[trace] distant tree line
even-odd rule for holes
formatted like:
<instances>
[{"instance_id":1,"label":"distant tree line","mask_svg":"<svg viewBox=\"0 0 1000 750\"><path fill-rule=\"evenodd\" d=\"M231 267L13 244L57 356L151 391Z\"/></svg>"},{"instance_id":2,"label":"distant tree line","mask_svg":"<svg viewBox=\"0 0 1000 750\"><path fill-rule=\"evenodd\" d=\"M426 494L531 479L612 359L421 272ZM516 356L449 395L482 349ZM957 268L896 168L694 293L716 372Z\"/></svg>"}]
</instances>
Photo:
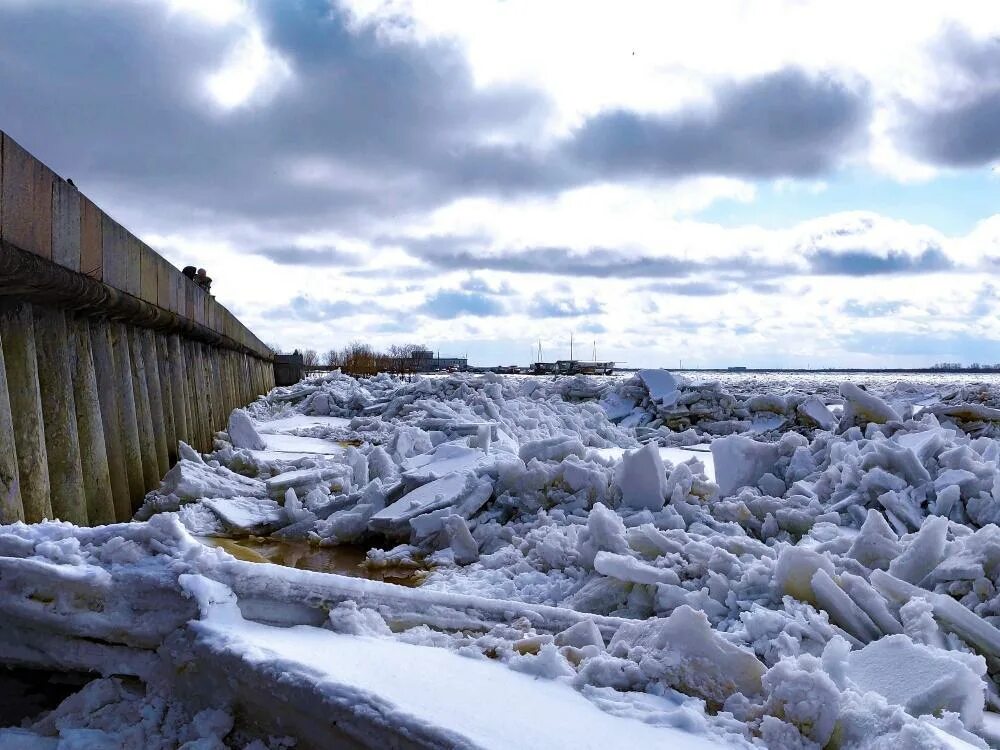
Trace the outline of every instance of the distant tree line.
<instances>
[{"instance_id":1,"label":"distant tree line","mask_svg":"<svg viewBox=\"0 0 1000 750\"><path fill-rule=\"evenodd\" d=\"M985 371L1000 370L1000 363L992 364L971 363L967 366L956 362L940 362L933 365L930 369L936 371Z\"/></svg>"},{"instance_id":2,"label":"distant tree line","mask_svg":"<svg viewBox=\"0 0 1000 750\"><path fill-rule=\"evenodd\" d=\"M421 344L390 345L385 351L378 350L369 344L355 340L341 349L331 349L323 354L314 349L306 349L301 352L305 368L323 365L339 367L345 372L352 374L376 374L382 372L396 373L412 371L412 361L414 352L428 350L428 346ZM278 353L281 348L272 344L270 348Z\"/></svg>"}]
</instances>

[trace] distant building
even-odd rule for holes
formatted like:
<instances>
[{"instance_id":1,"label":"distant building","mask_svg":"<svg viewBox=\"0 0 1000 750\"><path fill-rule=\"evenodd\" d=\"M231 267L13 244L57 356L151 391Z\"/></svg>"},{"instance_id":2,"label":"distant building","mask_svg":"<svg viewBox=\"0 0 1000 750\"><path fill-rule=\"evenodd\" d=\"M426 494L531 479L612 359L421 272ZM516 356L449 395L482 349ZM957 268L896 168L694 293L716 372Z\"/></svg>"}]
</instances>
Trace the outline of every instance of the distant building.
<instances>
[{"instance_id":1,"label":"distant building","mask_svg":"<svg viewBox=\"0 0 1000 750\"><path fill-rule=\"evenodd\" d=\"M587 375L610 375L614 373L615 362L611 361L602 362L598 361L560 360L555 363L559 374L568 375L586 374Z\"/></svg>"},{"instance_id":2,"label":"distant building","mask_svg":"<svg viewBox=\"0 0 1000 750\"><path fill-rule=\"evenodd\" d=\"M297 350L292 354L275 354L274 361L275 384L278 386L286 386L294 384L303 379L305 372L303 356Z\"/></svg>"},{"instance_id":3,"label":"distant building","mask_svg":"<svg viewBox=\"0 0 1000 750\"><path fill-rule=\"evenodd\" d=\"M547 375L551 374L554 375L559 373L557 362L536 362L531 366L530 373L536 375Z\"/></svg>"},{"instance_id":4,"label":"distant building","mask_svg":"<svg viewBox=\"0 0 1000 750\"><path fill-rule=\"evenodd\" d=\"M436 357L431 350L416 350L411 354L410 366L414 372L425 373L429 372L462 371L468 369L468 362L466 357Z\"/></svg>"}]
</instances>

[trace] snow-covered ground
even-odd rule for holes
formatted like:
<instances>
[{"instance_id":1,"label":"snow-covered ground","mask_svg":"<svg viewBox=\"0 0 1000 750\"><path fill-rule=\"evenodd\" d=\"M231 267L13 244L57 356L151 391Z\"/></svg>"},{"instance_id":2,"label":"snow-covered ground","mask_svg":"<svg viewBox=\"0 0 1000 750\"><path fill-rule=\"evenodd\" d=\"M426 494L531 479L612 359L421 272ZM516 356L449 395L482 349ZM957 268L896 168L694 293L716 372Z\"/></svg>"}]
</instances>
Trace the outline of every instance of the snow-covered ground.
<instances>
[{"instance_id":1,"label":"snow-covered ground","mask_svg":"<svg viewBox=\"0 0 1000 750\"><path fill-rule=\"evenodd\" d=\"M203 456L188 448L129 524L88 530L57 523L0 527L0 661L37 667L91 670L103 675L49 714L0 732L0 746L54 747L59 737L76 747L321 747L325 746L524 747L983 747L996 742L1000 656L1000 386L951 379L727 376L724 382L691 380L662 370L621 378L532 378L456 375L405 382L382 377L359 381L335 374L279 389L232 415L213 452ZM197 539L252 537L277 545L368 548L363 568L374 578L386 567L428 571L419 588L235 559Z\"/></svg>"}]
</instances>

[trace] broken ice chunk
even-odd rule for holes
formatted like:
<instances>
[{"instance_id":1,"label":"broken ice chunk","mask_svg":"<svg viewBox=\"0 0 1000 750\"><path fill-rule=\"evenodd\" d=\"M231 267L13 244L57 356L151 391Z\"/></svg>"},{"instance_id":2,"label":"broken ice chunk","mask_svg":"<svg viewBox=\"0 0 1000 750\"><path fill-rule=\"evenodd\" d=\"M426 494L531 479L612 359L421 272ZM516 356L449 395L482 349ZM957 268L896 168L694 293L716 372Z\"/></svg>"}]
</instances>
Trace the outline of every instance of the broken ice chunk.
<instances>
[{"instance_id":1,"label":"broken ice chunk","mask_svg":"<svg viewBox=\"0 0 1000 750\"><path fill-rule=\"evenodd\" d=\"M600 403L609 421L615 422L623 419L633 412L636 406L636 400L622 396L611 390Z\"/></svg>"},{"instance_id":2,"label":"broken ice chunk","mask_svg":"<svg viewBox=\"0 0 1000 750\"><path fill-rule=\"evenodd\" d=\"M526 463L532 459L561 461L571 455L585 459L586 451L578 436L562 435L557 436L526 442L519 448L519 458Z\"/></svg>"},{"instance_id":3,"label":"broken ice chunk","mask_svg":"<svg viewBox=\"0 0 1000 750\"><path fill-rule=\"evenodd\" d=\"M658 568L626 555L600 551L595 555L594 568L599 573L626 582L646 584L666 583L676 585L681 583L677 573L668 568Z\"/></svg>"},{"instance_id":4,"label":"broken ice chunk","mask_svg":"<svg viewBox=\"0 0 1000 750\"><path fill-rule=\"evenodd\" d=\"M891 421L900 421L900 415L883 400L850 382L842 382L839 389L841 396L845 398L844 410L842 420L848 426L858 423L866 423L871 422L882 424Z\"/></svg>"},{"instance_id":5,"label":"broken ice chunk","mask_svg":"<svg viewBox=\"0 0 1000 750\"><path fill-rule=\"evenodd\" d=\"M237 474L224 467L212 467L201 461L182 459L169 470L162 480L158 491L163 495L173 494L182 501L199 499L203 497L230 497L239 496L262 497L266 494L265 484L259 480Z\"/></svg>"},{"instance_id":6,"label":"broken ice chunk","mask_svg":"<svg viewBox=\"0 0 1000 750\"><path fill-rule=\"evenodd\" d=\"M711 448L715 470L715 479L723 497L732 496L743 486L756 486L765 473L772 472L779 456L777 445L754 441L750 438L738 435L731 435L713 440Z\"/></svg>"},{"instance_id":7,"label":"broken ice chunk","mask_svg":"<svg viewBox=\"0 0 1000 750\"><path fill-rule=\"evenodd\" d=\"M595 646L600 649L604 650L605 644L600 630L592 620L582 620L555 635L555 645L560 646L572 646L578 648L583 648L587 646Z\"/></svg>"},{"instance_id":8,"label":"broken ice chunk","mask_svg":"<svg viewBox=\"0 0 1000 750\"><path fill-rule=\"evenodd\" d=\"M863 643L867 643L884 635L870 618L837 584L825 570L818 569L811 579L811 588L819 606L829 614L831 620Z\"/></svg>"},{"instance_id":9,"label":"broken ice chunk","mask_svg":"<svg viewBox=\"0 0 1000 750\"><path fill-rule=\"evenodd\" d=\"M477 484L475 476L470 473L453 473L425 484L408 493L395 502L372 516L369 525L372 531L383 533L404 531L408 526L408 522L415 517L435 510L453 505Z\"/></svg>"},{"instance_id":10,"label":"broken ice chunk","mask_svg":"<svg viewBox=\"0 0 1000 750\"><path fill-rule=\"evenodd\" d=\"M869 509L865 520L860 530L847 554L866 567L872 569L886 569L891 561L899 555L901 549L897 536L880 512L874 509Z\"/></svg>"},{"instance_id":11,"label":"broken ice chunk","mask_svg":"<svg viewBox=\"0 0 1000 750\"><path fill-rule=\"evenodd\" d=\"M212 510L229 531L244 533L262 533L288 522L282 506L273 500L262 498L233 497L231 498L210 498L202 501L204 505Z\"/></svg>"},{"instance_id":12,"label":"broken ice chunk","mask_svg":"<svg viewBox=\"0 0 1000 750\"><path fill-rule=\"evenodd\" d=\"M924 521L920 529L900 556L893 560L888 569L891 575L913 584L918 584L944 558L946 539L949 524L948 519L940 516L929 516Z\"/></svg>"},{"instance_id":13,"label":"broken ice chunk","mask_svg":"<svg viewBox=\"0 0 1000 750\"><path fill-rule=\"evenodd\" d=\"M407 459L402 462L403 476L413 481L420 482L426 482L440 478L450 474L474 467L477 463L486 458L487 454L483 451L476 448L471 448L463 443L443 443L430 452Z\"/></svg>"},{"instance_id":14,"label":"broken ice chunk","mask_svg":"<svg viewBox=\"0 0 1000 750\"><path fill-rule=\"evenodd\" d=\"M651 677L659 678L683 691L721 702L736 692L749 696L762 692L761 679L766 671L765 665L750 652L740 648L727 640L714 630L705 614L685 604L677 608L666 619L655 619L633 624L629 623L622 626L609 644L609 651L614 655L626 655L634 651L643 654L643 672Z\"/></svg>"},{"instance_id":15,"label":"broken ice chunk","mask_svg":"<svg viewBox=\"0 0 1000 750\"><path fill-rule=\"evenodd\" d=\"M928 714L939 715L942 710L959 713L966 726L975 727L981 722L983 713L986 665L982 657L955 651L944 651L917 644L905 635L892 635L871 643L848 656L847 676L862 692L873 691L883 696L892 704L900 705L913 716Z\"/></svg>"},{"instance_id":16,"label":"broken ice chunk","mask_svg":"<svg viewBox=\"0 0 1000 750\"><path fill-rule=\"evenodd\" d=\"M227 430L230 440L235 448L254 450L263 450L267 447L264 441L258 433L250 417L244 409L236 409L231 412L228 422Z\"/></svg>"},{"instance_id":17,"label":"broken ice chunk","mask_svg":"<svg viewBox=\"0 0 1000 750\"><path fill-rule=\"evenodd\" d=\"M823 570L830 576L835 575L835 569L829 558L807 548L798 546L787 546L779 554L774 573L775 583L781 593L792 596L797 599L815 604L816 600L812 584L816 571Z\"/></svg>"},{"instance_id":18,"label":"broken ice chunk","mask_svg":"<svg viewBox=\"0 0 1000 750\"><path fill-rule=\"evenodd\" d=\"M626 507L656 511L663 509L666 492L666 472L656 444L648 443L641 449L626 452L616 468L614 479L615 485L622 491L623 503Z\"/></svg>"},{"instance_id":19,"label":"broken ice chunk","mask_svg":"<svg viewBox=\"0 0 1000 750\"><path fill-rule=\"evenodd\" d=\"M813 395L806 398L797 408L798 413L825 430L832 430L838 425L838 419L829 409L819 397Z\"/></svg>"},{"instance_id":20,"label":"broken ice chunk","mask_svg":"<svg viewBox=\"0 0 1000 750\"><path fill-rule=\"evenodd\" d=\"M266 480L267 493L273 498L283 498L289 488L295 489L298 494L305 494L314 487L329 483L337 478L343 480L344 468L306 468L283 473Z\"/></svg>"},{"instance_id":21,"label":"broken ice chunk","mask_svg":"<svg viewBox=\"0 0 1000 750\"><path fill-rule=\"evenodd\" d=\"M670 406L676 403L680 395L678 387L679 382L677 378L668 371L660 369L645 369L638 372L638 376L646 386L650 397L654 402L658 402L665 406Z\"/></svg>"},{"instance_id":22,"label":"broken ice chunk","mask_svg":"<svg viewBox=\"0 0 1000 750\"><path fill-rule=\"evenodd\" d=\"M465 519L459 515L450 515L443 520L443 525L449 539L450 546L454 553L455 562L461 565L471 564L479 559L479 548L469 529Z\"/></svg>"}]
</instances>

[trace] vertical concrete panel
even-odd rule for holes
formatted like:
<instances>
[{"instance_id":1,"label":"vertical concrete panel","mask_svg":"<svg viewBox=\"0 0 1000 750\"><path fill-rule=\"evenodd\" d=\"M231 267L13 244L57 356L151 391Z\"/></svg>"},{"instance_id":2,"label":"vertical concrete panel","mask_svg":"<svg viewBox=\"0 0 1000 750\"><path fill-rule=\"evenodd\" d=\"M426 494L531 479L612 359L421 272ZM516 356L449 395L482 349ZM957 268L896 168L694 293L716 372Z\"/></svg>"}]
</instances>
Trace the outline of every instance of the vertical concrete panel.
<instances>
[{"instance_id":1,"label":"vertical concrete panel","mask_svg":"<svg viewBox=\"0 0 1000 750\"><path fill-rule=\"evenodd\" d=\"M242 380L241 387L242 400L245 405L249 404L254 398L251 375L249 358L247 354L240 352L238 360Z\"/></svg>"},{"instance_id":2,"label":"vertical concrete panel","mask_svg":"<svg viewBox=\"0 0 1000 750\"><path fill-rule=\"evenodd\" d=\"M218 348L213 348L212 352L216 367L219 374L220 408L221 413L225 418L224 422L228 423L228 415L231 410L229 407L230 402L229 393L229 379L227 350ZM225 429L226 425L221 422L217 425L217 429Z\"/></svg>"},{"instance_id":3,"label":"vertical concrete panel","mask_svg":"<svg viewBox=\"0 0 1000 750\"><path fill-rule=\"evenodd\" d=\"M126 245L126 234L125 229L107 215L102 213L101 217L102 225L102 244L103 282L121 291L127 291L127 277L128 251Z\"/></svg>"},{"instance_id":4,"label":"vertical concrete panel","mask_svg":"<svg viewBox=\"0 0 1000 750\"><path fill-rule=\"evenodd\" d=\"M213 423L212 428L213 434L227 426L229 413L226 409L226 381L222 374L221 359L221 350L214 347L206 347L208 356L209 370L209 376L212 380L214 403Z\"/></svg>"},{"instance_id":5,"label":"vertical concrete panel","mask_svg":"<svg viewBox=\"0 0 1000 750\"><path fill-rule=\"evenodd\" d=\"M236 373L234 367L234 353L231 349L222 350L224 355L223 360L225 371L226 401L226 407L225 411L228 424L228 414L238 406L242 406L237 395L237 382Z\"/></svg>"},{"instance_id":6,"label":"vertical concrete panel","mask_svg":"<svg viewBox=\"0 0 1000 750\"><path fill-rule=\"evenodd\" d=\"M159 307L176 312L175 300L173 298L173 289L171 285L172 277L178 272L163 258L157 255L157 299L156 303Z\"/></svg>"},{"instance_id":7,"label":"vertical concrete panel","mask_svg":"<svg viewBox=\"0 0 1000 750\"><path fill-rule=\"evenodd\" d=\"M183 363L183 373L184 380L182 393L184 397L184 410L187 423L187 436L184 441L199 450L201 443L201 424L199 412L195 400L195 394L196 388L194 370L195 365L189 341L178 337L177 344Z\"/></svg>"},{"instance_id":8,"label":"vertical concrete panel","mask_svg":"<svg viewBox=\"0 0 1000 750\"><path fill-rule=\"evenodd\" d=\"M254 389L253 398L255 398L261 394L261 390L263 386L263 374L260 365L260 360L249 355L248 359L253 372L253 377Z\"/></svg>"},{"instance_id":9,"label":"vertical concrete panel","mask_svg":"<svg viewBox=\"0 0 1000 750\"><path fill-rule=\"evenodd\" d=\"M2 198L0 202L0 230L2 239L24 250L48 259L52 258L52 185L54 176L50 170L32 156L6 134L3 139L3 169Z\"/></svg>"},{"instance_id":10,"label":"vertical concrete panel","mask_svg":"<svg viewBox=\"0 0 1000 750\"><path fill-rule=\"evenodd\" d=\"M44 424L39 387L32 307L27 302L0 310L0 337L3 341L6 373L14 430L22 501L26 521L34 523L53 516L50 498L50 488Z\"/></svg>"},{"instance_id":11,"label":"vertical concrete panel","mask_svg":"<svg viewBox=\"0 0 1000 750\"><path fill-rule=\"evenodd\" d=\"M141 344L141 335L137 328L129 326L127 335L131 360L131 371L135 403L144 481L144 493L154 488L162 476L158 462L156 442L153 429L146 367Z\"/></svg>"},{"instance_id":12,"label":"vertical concrete panel","mask_svg":"<svg viewBox=\"0 0 1000 750\"><path fill-rule=\"evenodd\" d=\"M159 471L157 482L169 470L170 466L163 408L163 393L160 380L157 352L153 339L154 333L148 329L138 329L137 334L142 350L142 355L145 368L145 378L147 389L152 432L154 440Z\"/></svg>"},{"instance_id":13,"label":"vertical concrete panel","mask_svg":"<svg viewBox=\"0 0 1000 750\"><path fill-rule=\"evenodd\" d=\"M180 315L185 315L186 311L185 302L185 277L180 273L171 267L168 276L170 287L170 310Z\"/></svg>"},{"instance_id":14,"label":"vertical concrete panel","mask_svg":"<svg viewBox=\"0 0 1000 750\"><path fill-rule=\"evenodd\" d=\"M75 271L80 271L81 250L81 204L79 191L67 182L57 178L52 182L52 260L65 267Z\"/></svg>"},{"instance_id":15,"label":"vertical concrete panel","mask_svg":"<svg viewBox=\"0 0 1000 750\"><path fill-rule=\"evenodd\" d=\"M178 337L177 345L181 353L181 360L183 364L182 374L184 379L182 393L184 397L184 410L187 423L187 436L184 440L197 449L200 445L200 424L198 412L195 403L193 363L189 342Z\"/></svg>"},{"instance_id":16,"label":"vertical concrete panel","mask_svg":"<svg viewBox=\"0 0 1000 750\"><path fill-rule=\"evenodd\" d=\"M175 424L174 406L172 392L172 381L170 373L168 344L166 337L162 335L153 333L152 342L155 349L155 360L158 366L161 397L161 405L163 416L163 432L165 437L168 462L168 466L173 466L177 459L177 438Z\"/></svg>"},{"instance_id":17,"label":"vertical concrete panel","mask_svg":"<svg viewBox=\"0 0 1000 750\"><path fill-rule=\"evenodd\" d=\"M184 381L182 393L184 397L184 410L187 423L187 437L183 439L194 448L200 449L201 442L200 433L200 420L195 400L194 364L189 341L178 337L177 346L180 352L183 363L183 373Z\"/></svg>"},{"instance_id":18,"label":"vertical concrete panel","mask_svg":"<svg viewBox=\"0 0 1000 750\"><path fill-rule=\"evenodd\" d=\"M246 406L248 402L247 393L247 376L245 358L243 354L239 352L234 352L232 356L234 370L236 377L236 389L237 405L241 407Z\"/></svg>"},{"instance_id":19,"label":"vertical concrete panel","mask_svg":"<svg viewBox=\"0 0 1000 750\"><path fill-rule=\"evenodd\" d=\"M274 373L273 364L260 360L256 360L260 371L260 383L259 388L261 393L265 394L273 388ZM269 381L272 385L268 385Z\"/></svg>"},{"instance_id":20,"label":"vertical concrete panel","mask_svg":"<svg viewBox=\"0 0 1000 750\"><path fill-rule=\"evenodd\" d=\"M73 389L71 355L72 348L67 329L65 312L36 305L34 313L35 343L48 465L52 510L55 517L79 525L87 525L88 519Z\"/></svg>"},{"instance_id":21,"label":"vertical concrete panel","mask_svg":"<svg viewBox=\"0 0 1000 750\"><path fill-rule=\"evenodd\" d=\"M130 504L127 518L131 516L144 497L146 489L139 429L139 413L132 372L132 362L129 329L124 324L115 322L110 327L116 378L118 386L118 408L120 423L122 449L128 483Z\"/></svg>"},{"instance_id":22,"label":"vertical concrete panel","mask_svg":"<svg viewBox=\"0 0 1000 750\"><path fill-rule=\"evenodd\" d=\"M206 363L202 344L198 342L190 342L192 354L193 372L193 402L198 410L200 425L199 436L200 434L199 445L203 452L211 450L213 434L211 400L206 369Z\"/></svg>"},{"instance_id":23,"label":"vertical concrete panel","mask_svg":"<svg viewBox=\"0 0 1000 750\"><path fill-rule=\"evenodd\" d=\"M102 228L103 214L88 198L80 195L80 272L98 280L103 280L103 233Z\"/></svg>"},{"instance_id":24,"label":"vertical concrete panel","mask_svg":"<svg viewBox=\"0 0 1000 750\"><path fill-rule=\"evenodd\" d=\"M124 399L121 394L120 382L116 373L115 362L109 322L94 319L89 325L96 382L105 441L115 521L128 521L132 513L125 453L122 445L128 431L124 428L120 410Z\"/></svg>"},{"instance_id":25,"label":"vertical concrete panel","mask_svg":"<svg viewBox=\"0 0 1000 750\"><path fill-rule=\"evenodd\" d=\"M68 318L67 323L72 343L71 355L74 400L76 412L76 424L80 447L84 491L86 499L87 517L90 525L103 525L115 522L115 507L110 474L109 461L99 397L89 326L84 318Z\"/></svg>"},{"instance_id":26,"label":"vertical concrete panel","mask_svg":"<svg viewBox=\"0 0 1000 750\"><path fill-rule=\"evenodd\" d=\"M140 264L140 285L139 294L140 298L153 305L158 305L158 278L159 256L142 242L137 240Z\"/></svg>"},{"instance_id":27,"label":"vertical concrete panel","mask_svg":"<svg viewBox=\"0 0 1000 750\"><path fill-rule=\"evenodd\" d=\"M197 341L195 347L198 359L199 392L203 403L206 420L206 444L211 447L213 443L212 437L214 434L217 414L219 410L213 385L207 346Z\"/></svg>"},{"instance_id":28,"label":"vertical concrete panel","mask_svg":"<svg viewBox=\"0 0 1000 750\"><path fill-rule=\"evenodd\" d=\"M176 440L192 444L193 441L189 424L186 388L186 370L184 354L178 334L172 334L166 338L167 354L166 358L171 386L171 394L174 417L175 435Z\"/></svg>"},{"instance_id":29,"label":"vertical concrete panel","mask_svg":"<svg viewBox=\"0 0 1000 750\"><path fill-rule=\"evenodd\" d=\"M6 524L26 520L21 497L19 473L14 426L8 387L2 342L2 337L0 337L0 523Z\"/></svg>"},{"instance_id":30,"label":"vertical concrete panel","mask_svg":"<svg viewBox=\"0 0 1000 750\"><path fill-rule=\"evenodd\" d=\"M134 297L140 297L142 286L141 281L142 253L140 240L124 229L125 237L126 269L125 282L125 291Z\"/></svg>"}]
</instances>

